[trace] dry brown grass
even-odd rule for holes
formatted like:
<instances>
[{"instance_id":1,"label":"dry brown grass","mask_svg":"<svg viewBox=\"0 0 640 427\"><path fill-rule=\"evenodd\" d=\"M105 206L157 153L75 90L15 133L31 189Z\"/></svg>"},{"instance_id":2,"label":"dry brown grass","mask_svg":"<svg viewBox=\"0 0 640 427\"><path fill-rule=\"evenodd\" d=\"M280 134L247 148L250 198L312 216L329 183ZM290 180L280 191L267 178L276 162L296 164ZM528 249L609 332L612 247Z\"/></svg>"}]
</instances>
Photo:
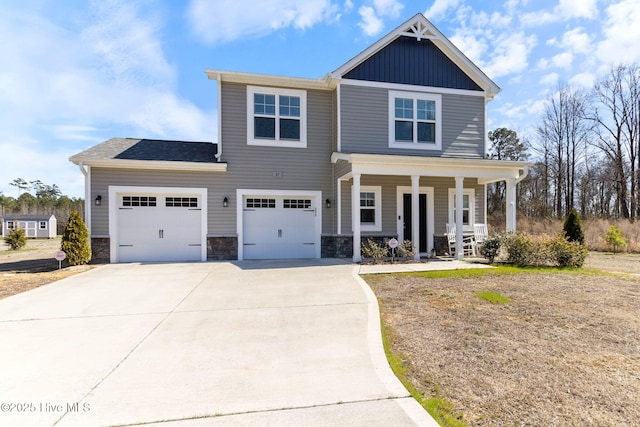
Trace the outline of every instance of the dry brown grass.
<instances>
[{"instance_id":1,"label":"dry brown grass","mask_svg":"<svg viewBox=\"0 0 640 427\"><path fill-rule=\"evenodd\" d=\"M450 401L468 424L475 426L626 426L637 425L640 415L640 278L615 276L544 272L499 276L486 275L474 278L438 279L397 275L366 276L381 303L383 322L393 337L392 350L405 356L410 380L426 397L432 395L436 389ZM479 291L495 291L511 299L508 305L491 304L474 296Z\"/></svg>"},{"instance_id":2,"label":"dry brown grass","mask_svg":"<svg viewBox=\"0 0 640 427\"><path fill-rule=\"evenodd\" d=\"M611 224L621 229L623 237L627 240L626 252L635 253L640 253L640 222L633 223L627 220L619 220L588 219L582 221L583 229L589 250L606 252L610 250L606 243L606 233ZM518 218L516 227L518 231L522 231L534 235L539 235L543 234L552 235L561 232L563 227L563 220L547 218L531 218L520 215ZM505 227L504 219L497 217L489 220L490 233L495 233L503 231Z\"/></svg>"}]
</instances>

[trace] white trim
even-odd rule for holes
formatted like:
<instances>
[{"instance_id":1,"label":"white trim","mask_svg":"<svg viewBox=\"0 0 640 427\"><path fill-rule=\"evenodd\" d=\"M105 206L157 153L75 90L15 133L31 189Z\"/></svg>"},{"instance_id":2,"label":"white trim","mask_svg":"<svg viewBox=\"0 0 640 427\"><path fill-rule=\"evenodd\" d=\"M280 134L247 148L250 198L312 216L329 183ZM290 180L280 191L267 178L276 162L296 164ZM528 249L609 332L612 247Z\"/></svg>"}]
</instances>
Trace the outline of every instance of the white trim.
<instances>
[{"instance_id":1,"label":"white trim","mask_svg":"<svg viewBox=\"0 0 640 427\"><path fill-rule=\"evenodd\" d=\"M207 212L208 208L207 195L207 188L166 187L123 186L108 186L109 200L109 226L110 248L110 263L119 263L117 250L118 246L118 224L119 194L128 193L167 194L186 194L200 196L201 212L201 261L207 261Z\"/></svg>"},{"instance_id":2,"label":"white trim","mask_svg":"<svg viewBox=\"0 0 640 427\"><path fill-rule=\"evenodd\" d=\"M475 188L463 188L463 198L465 195L469 196L469 224L463 226L463 231L466 232L473 231L473 227L475 223L475 218L476 214L475 207ZM456 197L456 188L448 188L448 223L452 224L457 223L454 216L454 201Z\"/></svg>"},{"instance_id":3,"label":"white trim","mask_svg":"<svg viewBox=\"0 0 640 427\"><path fill-rule=\"evenodd\" d=\"M315 228L315 258L321 258L322 211L323 205L322 191L290 190L258 189L236 189L236 202L236 218L238 242L238 260L244 260L244 254L243 248L244 238L243 231L244 209L244 198L248 196L270 196L281 197L285 196L315 198L316 213Z\"/></svg>"},{"instance_id":4,"label":"white trim","mask_svg":"<svg viewBox=\"0 0 640 427\"><path fill-rule=\"evenodd\" d=\"M357 199L358 200L352 200L352 207L356 207L355 203L358 203L359 207L361 193L366 192L374 192L374 211L375 221L373 225L369 224L364 224L360 223L360 227L361 231L382 231L382 186L377 186L361 185ZM353 191L353 184L352 187L352 194L354 194ZM352 223L352 232L354 227ZM361 218L358 216L358 220Z\"/></svg>"},{"instance_id":5,"label":"white trim","mask_svg":"<svg viewBox=\"0 0 640 427\"><path fill-rule=\"evenodd\" d=\"M336 88L336 99L337 105L336 109L337 119L337 151L340 152L342 144L341 143L341 90L341 86L339 83Z\"/></svg>"},{"instance_id":6,"label":"white trim","mask_svg":"<svg viewBox=\"0 0 640 427\"><path fill-rule=\"evenodd\" d=\"M317 90L332 90L340 79L332 79L330 75L320 79L313 79L262 74L232 71L210 70L204 70L210 80L216 80L224 82L237 83L241 83L251 85L267 85L302 89Z\"/></svg>"},{"instance_id":7,"label":"white trim","mask_svg":"<svg viewBox=\"0 0 640 427\"><path fill-rule=\"evenodd\" d=\"M162 170L215 172L226 172L227 168L227 163L221 163L195 162L171 161L141 160L109 159L96 159L73 156L69 160L76 164L83 164L87 166L94 167L114 168L123 169Z\"/></svg>"},{"instance_id":8,"label":"white trim","mask_svg":"<svg viewBox=\"0 0 640 427\"><path fill-rule=\"evenodd\" d=\"M461 176L467 178L478 178L480 184L511 178L515 179L523 175L522 171L527 169L532 163L526 162L480 159L450 158L418 156L393 155L349 153L337 153L333 152L331 158L332 163L342 160L351 163L351 172L341 178L355 174L394 175L409 176L413 175L439 177Z\"/></svg>"},{"instance_id":9,"label":"white trim","mask_svg":"<svg viewBox=\"0 0 640 427\"><path fill-rule=\"evenodd\" d=\"M222 81L219 74L218 76L217 93L217 109L218 129L217 136L218 134L217 148L217 152L215 157L218 161L222 155Z\"/></svg>"},{"instance_id":10,"label":"white trim","mask_svg":"<svg viewBox=\"0 0 640 427\"><path fill-rule=\"evenodd\" d=\"M336 209L337 219L337 234L340 235L342 234L342 184L343 180L339 179L337 181L336 202L337 210Z\"/></svg>"},{"instance_id":11,"label":"white trim","mask_svg":"<svg viewBox=\"0 0 640 427\"><path fill-rule=\"evenodd\" d=\"M389 148L396 148L418 150L442 150L442 107L441 109L442 100L441 95L415 92L388 91L388 97L389 127L388 125L389 135L388 144ZM395 137L395 100L398 98L411 99L413 102L413 117L412 121L413 125L413 142L398 142ZM417 100L435 101L435 144L417 142Z\"/></svg>"},{"instance_id":12,"label":"white trim","mask_svg":"<svg viewBox=\"0 0 640 427\"><path fill-rule=\"evenodd\" d=\"M368 87L382 89L423 93L432 93L458 95L472 96L486 98L485 93L486 92L461 89L457 89L429 86L420 86L404 84L371 81L347 79L341 79L341 85L353 86Z\"/></svg>"},{"instance_id":13,"label":"white trim","mask_svg":"<svg viewBox=\"0 0 640 427\"><path fill-rule=\"evenodd\" d=\"M300 148L306 148L307 144L307 102L306 91L302 90L286 89L269 87L251 86L247 86L247 145L275 147ZM274 95L276 99L275 115L273 117L275 121L275 139L262 139L254 137L254 94L263 94ZM280 130L279 123L281 118L288 118L280 116L279 107L280 96L287 96L298 97L300 100L300 141L280 139Z\"/></svg>"},{"instance_id":14,"label":"white trim","mask_svg":"<svg viewBox=\"0 0 640 427\"><path fill-rule=\"evenodd\" d=\"M427 198L427 229L426 233L427 237L427 253L423 255L428 255L434 247L434 241L433 237L435 232L434 205L434 187L429 187L419 186L419 194L424 194ZM404 234L403 220L404 222L403 213L404 208L403 199L403 194L412 194L412 187L408 186L396 186L397 208L397 233L400 241L407 238Z\"/></svg>"}]
</instances>

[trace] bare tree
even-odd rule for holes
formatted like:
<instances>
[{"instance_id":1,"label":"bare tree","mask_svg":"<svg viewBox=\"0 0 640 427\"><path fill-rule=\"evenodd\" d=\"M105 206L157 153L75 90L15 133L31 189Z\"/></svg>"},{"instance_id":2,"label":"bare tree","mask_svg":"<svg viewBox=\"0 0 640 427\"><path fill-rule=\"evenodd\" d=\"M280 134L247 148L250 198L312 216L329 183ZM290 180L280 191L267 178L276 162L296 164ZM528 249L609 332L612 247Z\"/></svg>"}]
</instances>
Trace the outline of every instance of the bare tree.
<instances>
[{"instance_id":1,"label":"bare tree","mask_svg":"<svg viewBox=\"0 0 640 427\"><path fill-rule=\"evenodd\" d=\"M594 89L594 97L597 102L596 108L590 118L597 124L598 134L596 145L608 158L614 166L613 177L617 195L617 215L626 218L633 218L640 214L640 206L638 206L638 190L640 186L640 131L639 127L640 115L640 69L636 63L631 65L620 65L611 69L610 73L596 83Z\"/></svg>"},{"instance_id":2,"label":"bare tree","mask_svg":"<svg viewBox=\"0 0 640 427\"><path fill-rule=\"evenodd\" d=\"M567 214L575 206L576 200L575 188L578 180L579 162L584 161L584 146L591 132L592 124L585 118L588 102L587 95L561 82L556 93L550 95L537 132L541 140L541 145L538 150L543 156L546 173L552 180L553 201L555 215L561 217Z\"/></svg>"}]
</instances>

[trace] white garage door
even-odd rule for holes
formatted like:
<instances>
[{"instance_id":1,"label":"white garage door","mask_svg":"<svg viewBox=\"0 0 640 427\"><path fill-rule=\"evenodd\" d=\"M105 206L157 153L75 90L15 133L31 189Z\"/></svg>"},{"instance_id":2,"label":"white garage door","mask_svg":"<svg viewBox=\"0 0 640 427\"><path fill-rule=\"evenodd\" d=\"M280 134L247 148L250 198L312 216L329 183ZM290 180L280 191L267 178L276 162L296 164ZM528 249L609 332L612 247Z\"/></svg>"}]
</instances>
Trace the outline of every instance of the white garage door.
<instances>
[{"instance_id":1,"label":"white garage door","mask_svg":"<svg viewBox=\"0 0 640 427\"><path fill-rule=\"evenodd\" d=\"M317 198L313 197L259 196L244 196L243 201L243 259L305 258L319 258L320 233L318 229L320 219L317 204Z\"/></svg>"},{"instance_id":2,"label":"white garage door","mask_svg":"<svg viewBox=\"0 0 640 427\"><path fill-rule=\"evenodd\" d=\"M201 198L195 195L151 194L121 194L117 196L118 209L117 226L117 258L119 262L180 261L201 261L201 238L202 234L201 213Z\"/></svg>"}]
</instances>

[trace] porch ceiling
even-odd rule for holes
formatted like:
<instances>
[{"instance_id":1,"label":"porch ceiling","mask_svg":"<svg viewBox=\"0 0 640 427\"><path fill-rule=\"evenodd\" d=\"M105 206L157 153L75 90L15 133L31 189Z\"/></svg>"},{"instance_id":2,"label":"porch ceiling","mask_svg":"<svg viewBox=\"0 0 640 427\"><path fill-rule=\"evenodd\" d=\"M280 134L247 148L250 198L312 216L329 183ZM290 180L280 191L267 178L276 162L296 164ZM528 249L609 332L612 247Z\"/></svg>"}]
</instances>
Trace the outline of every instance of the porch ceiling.
<instances>
[{"instance_id":1,"label":"porch ceiling","mask_svg":"<svg viewBox=\"0 0 640 427\"><path fill-rule=\"evenodd\" d=\"M355 174L366 175L434 176L439 177L452 177L477 178L479 185L507 179L515 179L519 181L525 177L532 162L479 159L430 157L351 153L344 153L334 152L331 158L332 162L345 161L351 164L351 171L338 178L349 179Z\"/></svg>"}]
</instances>

